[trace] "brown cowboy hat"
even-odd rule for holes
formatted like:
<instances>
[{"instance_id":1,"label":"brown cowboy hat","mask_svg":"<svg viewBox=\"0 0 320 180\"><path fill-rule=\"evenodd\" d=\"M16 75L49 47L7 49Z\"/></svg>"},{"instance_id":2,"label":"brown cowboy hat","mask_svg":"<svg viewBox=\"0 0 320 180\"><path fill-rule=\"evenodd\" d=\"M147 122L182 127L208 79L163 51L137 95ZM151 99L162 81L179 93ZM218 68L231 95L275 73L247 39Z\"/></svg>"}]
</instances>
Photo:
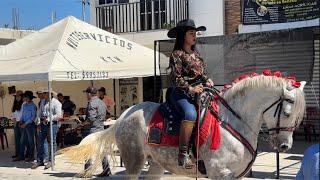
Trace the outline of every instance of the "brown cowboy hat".
<instances>
[{"instance_id":1,"label":"brown cowboy hat","mask_svg":"<svg viewBox=\"0 0 320 180\"><path fill-rule=\"evenodd\" d=\"M171 38L176 38L177 33L181 30L186 29L191 30L202 31L206 31L206 27L204 26L202 26L196 27L194 21L191 19L188 19L180 21L177 23L177 26L169 30L169 32L167 34L168 37Z\"/></svg>"}]
</instances>

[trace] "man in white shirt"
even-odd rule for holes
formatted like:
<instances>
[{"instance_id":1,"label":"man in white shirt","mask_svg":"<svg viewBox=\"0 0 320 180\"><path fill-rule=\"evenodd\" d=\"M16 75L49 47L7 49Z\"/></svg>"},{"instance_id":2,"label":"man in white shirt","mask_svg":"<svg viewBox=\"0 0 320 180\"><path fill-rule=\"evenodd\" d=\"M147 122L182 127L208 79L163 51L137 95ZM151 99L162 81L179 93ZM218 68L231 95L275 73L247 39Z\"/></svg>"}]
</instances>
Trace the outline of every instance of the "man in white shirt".
<instances>
[{"instance_id":1,"label":"man in white shirt","mask_svg":"<svg viewBox=\"0 0 320 180\"><path fill-rule=\"evenodd\" d=\"M52 131L53 139L53 152L54 154L57 150L57 146L56 141L57 133L61 124L60 125L59 120L63 117L62 110L62 105L54 96L57 94L53 91L52 90L51 99L51 115L50 112L49 93L47 89L43 90L45 102L46 102L42 112L42 116L40 119L40 124L42 133L40 135L39 133L40 147L41 150L40 155L40 159L39 156L40 161L32 167L33 169L41 165L43 165L43 159L44 153L42 150L45 148L41 148L45 142L45 138L48 137L49 145L49 152L51 151L50 122L51 119L52 121L52 125L53 133ZM48 169L52 166L51 159L51 153L49 153L49 161L45 167L44 169Z\"/></svg>"},{"instance_id":2,"label":"man in white shirt","mask_svg":"<svg viewBox=\"0 0 320 180\"><path fill-rule=\"evenodd\" d=\"M48 129L47 124L42 123L41 119L45 117L44 114L44 110L46 103L46 101L44 97L44 93L43 91L47 88L40 88L37 92L38 97L40 101L39 100L38 106L37 119L35 123L37 127L36 137L37 143L37 162L33 164L34 165L30 168L34 169L40 166L44 166L44 161L49 159L48 141L46 140L48 139L47 134Z\"/></svg>"}]
</instances>

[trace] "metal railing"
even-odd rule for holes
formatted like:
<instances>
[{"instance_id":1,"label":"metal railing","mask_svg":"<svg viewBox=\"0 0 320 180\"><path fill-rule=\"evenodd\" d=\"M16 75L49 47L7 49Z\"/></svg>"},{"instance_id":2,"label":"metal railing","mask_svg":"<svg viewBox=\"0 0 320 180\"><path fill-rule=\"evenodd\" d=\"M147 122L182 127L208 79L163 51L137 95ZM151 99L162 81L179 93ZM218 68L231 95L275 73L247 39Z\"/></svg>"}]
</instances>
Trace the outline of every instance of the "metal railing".
<instances>
[{"instance_id":1,"label":"metal railing","mask_svg":"<svg viewBox=\"0 0 320 180\"><path fill-rule=\"evenodd\" d=\"M106 5L96 6L96 23L98 27L109 31L115 33L135 32L142 31L161 29L168 29L174 26L181 20L189 18L188 5L188 0L140 0L140 2Z\"/></svg>"}]
</instances>

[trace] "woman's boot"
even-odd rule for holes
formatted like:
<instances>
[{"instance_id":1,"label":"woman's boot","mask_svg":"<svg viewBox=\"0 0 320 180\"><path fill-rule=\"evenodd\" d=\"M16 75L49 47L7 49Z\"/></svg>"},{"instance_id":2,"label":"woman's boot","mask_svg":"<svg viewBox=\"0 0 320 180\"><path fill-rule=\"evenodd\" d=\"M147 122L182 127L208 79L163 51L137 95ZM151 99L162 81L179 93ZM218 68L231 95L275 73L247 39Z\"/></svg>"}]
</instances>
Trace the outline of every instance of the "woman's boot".
<instances>
[{"instance_id":1,"label":"woman's boot","mask_svg":"<svg viewBox=\"0 0 320 180\"><path fill-rule=\"evenodd\" d=\"M194 121L183 120L180 127L179 144L179 149L178 162L179 166L181 166L186 169L192 169L195 165L192 161L192 160L189 154L189 143L190 139L195 123Z\"/></svg>"}]
</instances>

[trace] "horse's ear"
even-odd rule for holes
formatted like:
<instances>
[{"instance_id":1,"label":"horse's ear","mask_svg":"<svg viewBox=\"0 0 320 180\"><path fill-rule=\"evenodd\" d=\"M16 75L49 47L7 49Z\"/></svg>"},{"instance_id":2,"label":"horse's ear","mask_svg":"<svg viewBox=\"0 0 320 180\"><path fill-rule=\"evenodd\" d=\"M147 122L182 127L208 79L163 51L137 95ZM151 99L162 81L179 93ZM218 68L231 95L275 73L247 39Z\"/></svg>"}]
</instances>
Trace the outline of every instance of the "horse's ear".
<instances>
[{"instance_id":1,"label":"horse's ear","mask_svg":"<svg viewBox=\"0 0 320 180\"><path fill-rule=\"evenodd\" d=\"M286 87L283 87L284 95L284 97L289 99L293 100L295 96L294 92L292 91L293 89L294 88L290 85Z\"/></svg>"},{"instance_id":2,"label":"horse's ear","mask_svg":"<svg viewBox=\"0 0 320 180\"><path fill-rule=\"evenodd\" d=\"M304 87L305 86L307 82L306 81L302 81L301 80L299 89L302 91L303 91Z\"/></svg>"}]
</instances>

